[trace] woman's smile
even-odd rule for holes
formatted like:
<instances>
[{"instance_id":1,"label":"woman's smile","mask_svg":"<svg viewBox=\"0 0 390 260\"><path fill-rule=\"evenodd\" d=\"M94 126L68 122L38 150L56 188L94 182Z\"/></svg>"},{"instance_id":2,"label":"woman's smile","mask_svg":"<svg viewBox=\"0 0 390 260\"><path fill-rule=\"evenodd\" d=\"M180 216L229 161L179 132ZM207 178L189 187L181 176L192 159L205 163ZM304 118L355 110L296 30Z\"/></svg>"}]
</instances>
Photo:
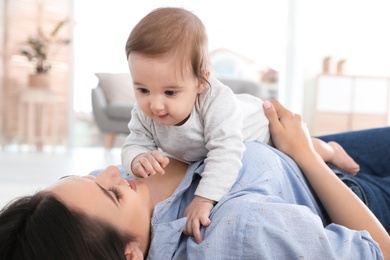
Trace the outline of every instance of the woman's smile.
<instances>
[{"instance_id":1,"label":"woman's smile","mask_svg":"<svg viewBox=\"0 0 390 260\"><path fill-rule=\"evenodd\" d=\"M129 185L132 190L137 191L137 186L135 182L131 180L125 180Z\"/></svg>"}]
</instances>

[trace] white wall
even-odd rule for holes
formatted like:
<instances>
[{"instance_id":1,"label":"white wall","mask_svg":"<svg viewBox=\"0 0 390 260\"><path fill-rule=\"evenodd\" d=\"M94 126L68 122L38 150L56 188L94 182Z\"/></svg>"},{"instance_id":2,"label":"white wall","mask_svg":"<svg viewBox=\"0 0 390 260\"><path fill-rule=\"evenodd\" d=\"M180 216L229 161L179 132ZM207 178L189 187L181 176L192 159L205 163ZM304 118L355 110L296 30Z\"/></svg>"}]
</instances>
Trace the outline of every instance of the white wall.
<instances>
[{"instance_id":1,"label":"white wall","mask_svg":"<svg viewBox=\"0 0 390 260\"><path fill-rule=\"evenodd\" d=\"M210 51L223 46L257 62L260 66L269 65L277 69L281 67L284 57L284 44L286 24L286 0L273 1L269 0L248 0L244 2L240 1L212 0L199 0L167 1L159 0L149 1L117 0L103 1L86 0L82 1L75 1L75 26L74 30L75 66L75 78L74 82L75 92L74 110L79 111L89 112L91 108L90 99L90 89L96 86L97 80L93 73L100 72L128 72L126 57L123 52L126 40L132 28L139 20L153 9L163 6L173 6L184 7L198 15L205 25L209 36Z\"/></svg>"},{"instance_id":2,"label":"white wall","mask_svg":"<svg viewBox=\"0 0 390 260\"><path fill-rule=\"evenodd\" d=\"M295 57L291 65L294 82L285 82L284 87L289 88L294 94L286 97L294 100L285 100L294 110L304 115L304 119L310 122L314 95L314 82L315 78L321 70L322 59L329 55L333 56L335 62L342 58L347 59L346 74L361 75L390 76L390 35L389 31L390 19L390 1L385 0L292 0L295 4L294 46L291 56Z\"/></svg>"},{"instance_id":3,"label":"white wall","mask_svg":"<svg viewBox=\"0 0 390 260\"><path fill-rule=\"evenodd\" d=\"M257 0L237 1L215 0L211 1L200 0L165 1L161 0L147 1L117 0L103 1L85 0L75 2L75 82L75 111L90 111L90 90L98 83L94 73L99 72L127 72L126 58L124 54L124 45L131 28L145 15L154 8L162 6L182 6L192 11L200 17L207 27L210 40L210 50L220 47L231 49L258 62L259 66L269 65L281 71L281 94L282 102L295 112L303 114L309 121L312 99L313 81L321 70L322 59L330 54L336 59L347 58L347 73L363 75L390 75L390 35L389 31L390 17L390 1L386 0Z\"/></svg>"}]
</instances>

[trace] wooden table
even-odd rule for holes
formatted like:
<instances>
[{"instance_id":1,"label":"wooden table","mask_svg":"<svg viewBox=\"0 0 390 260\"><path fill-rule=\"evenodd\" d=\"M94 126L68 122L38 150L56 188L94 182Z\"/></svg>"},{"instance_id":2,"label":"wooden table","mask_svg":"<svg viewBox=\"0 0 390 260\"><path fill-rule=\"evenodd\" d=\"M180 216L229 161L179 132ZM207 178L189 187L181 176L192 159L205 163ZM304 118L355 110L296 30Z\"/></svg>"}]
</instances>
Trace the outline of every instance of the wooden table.
<instances>
[{"instance_id":1,"label":"wooden table","mask_svg":"<svg viewBox=\"0 0 390 260\"><path fill-rule=\"evenodd\" d=\"M27 140L27 144L31 145L35 145L38 149L42 149L43 145L49 142L54 146L58 141L57 105L59 101L58 94L49 89L37 88L28 88L21 93L18 106L18 139L20 144Z\"/></svg>"}]
</instances>

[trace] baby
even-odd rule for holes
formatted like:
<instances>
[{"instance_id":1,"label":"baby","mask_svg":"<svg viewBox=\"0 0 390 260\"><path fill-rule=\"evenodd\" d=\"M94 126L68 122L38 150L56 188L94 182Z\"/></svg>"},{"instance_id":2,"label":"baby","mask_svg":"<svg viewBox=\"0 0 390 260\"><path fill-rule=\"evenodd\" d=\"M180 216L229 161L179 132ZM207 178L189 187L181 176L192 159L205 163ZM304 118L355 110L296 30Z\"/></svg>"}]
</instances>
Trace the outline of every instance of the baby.
<instances>
[{"instance_id":1,"label":"baby","mask_svg":"<svg viewBox=\"0 0 390 260\"><path fill-rule=\"evenodd\" d=\"M248 94L235 95L231 90L209 74L208 40L205 27L197 16L183 8L161 8L153 11L143 18L132 30L126 44L126 53L135 93L136 102L129 125L130 133L122 148L122 163L127 171L137 177L146 177L156 174L164 174L164 168L169 162L167 155L188 163L205 159L205 168L193 200L184 212L188 219L184 233L195 236L196 242L201 242L199 227L210 225L209 214L213 207L230 189L234 183L242 165L241 160L245 148L244 141L257 141L268 143L270 139L267 119L264 114L261 100ZM345 151L341 147L332 146L315 139L316 146L328 162ZM350 167L352 162L358 170L358 165L344 152L342 163Z\"/></svg>"}]
</instances>

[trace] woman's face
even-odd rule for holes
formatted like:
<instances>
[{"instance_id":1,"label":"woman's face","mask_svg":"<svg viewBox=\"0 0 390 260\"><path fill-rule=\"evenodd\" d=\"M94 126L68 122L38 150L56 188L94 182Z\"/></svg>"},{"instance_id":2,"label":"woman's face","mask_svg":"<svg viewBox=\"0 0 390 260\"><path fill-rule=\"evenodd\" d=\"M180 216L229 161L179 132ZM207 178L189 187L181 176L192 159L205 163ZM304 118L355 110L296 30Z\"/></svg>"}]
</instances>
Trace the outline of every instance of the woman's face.
<instances>
[{"instance_id":1,"label":"woman's face","mask_svg":"<svg viewBox=\"0 0 390 260\"><path fill-rule=\"evenodd\" d=\"M46 189L55 193L59 199L65 203L69 207L80 210L90 216L95 217L107 222L123 232L132 234L137 236L140 249L145 252L149 246L150 234L150 223L153 209L148 188L142 181L129 181L129 183L121 178L117 167L113 166L109 166L98 177L90 176L81 177L71 176L61 179L56 184Z\"/></svg>"}]
</instances>

